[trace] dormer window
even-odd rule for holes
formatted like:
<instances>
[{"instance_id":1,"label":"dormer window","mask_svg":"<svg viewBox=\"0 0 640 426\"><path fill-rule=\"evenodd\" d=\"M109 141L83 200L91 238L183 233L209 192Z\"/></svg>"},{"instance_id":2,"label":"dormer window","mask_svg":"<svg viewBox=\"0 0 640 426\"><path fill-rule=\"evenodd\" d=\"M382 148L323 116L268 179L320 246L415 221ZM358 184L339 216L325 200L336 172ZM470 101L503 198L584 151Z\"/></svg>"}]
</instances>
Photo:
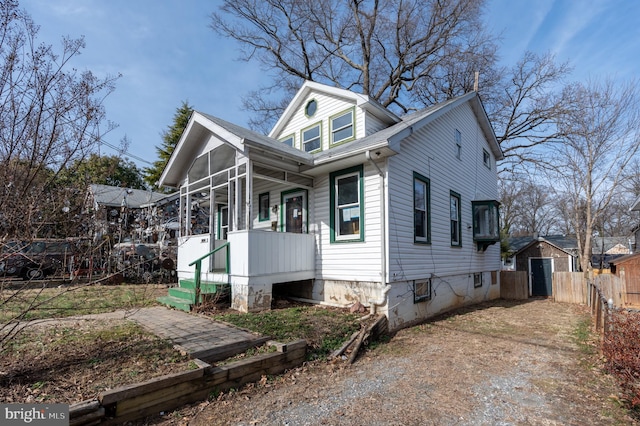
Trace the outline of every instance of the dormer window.
<instances>
[{"instance_id":1,"label":"dormer window","mask_svg":"<svg viewBox=\"0 0 640 426\"><path fill-rule=\"evenodd\" d=\"M330 119L331 133L331 145L348 141L354 139L354 110L350 109L349 111L336 115Z\"/></svg>"},{"instance_id":2,"label":"dormer window","mask_svg":"<svg viewBox=\"0 0 640 426\"><path fill-rule=\"evenodd\" d=\"M312 117L315 113L317 110L317 100L313 99L309 101L308 102L305 107L305 113L307 117Z\"/></svg>"},{"instance_id":3,"label":"dormer window","mask_svg":"<svg viewBox=\"0 0 640 426\"><path fill-rule=\"evenodd\" d=\"M305 152L314 152L320 150L321 146L321 124L319 123L302 131L302 147Z\"/></svg>"}]
</instances>

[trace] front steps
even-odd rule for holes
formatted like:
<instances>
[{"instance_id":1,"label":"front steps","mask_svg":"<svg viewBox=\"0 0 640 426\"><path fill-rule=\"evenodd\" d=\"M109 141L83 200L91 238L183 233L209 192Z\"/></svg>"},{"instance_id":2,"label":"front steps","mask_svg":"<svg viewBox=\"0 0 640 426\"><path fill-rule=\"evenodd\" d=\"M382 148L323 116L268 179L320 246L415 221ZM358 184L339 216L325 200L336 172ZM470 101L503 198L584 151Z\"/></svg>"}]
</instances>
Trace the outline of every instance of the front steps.
<instances>
[{"instance_id":1,"label":"front steps","mask_svg":"<svg viewBox=\"0 0 640 426\"><path fill-rule=\"evenodd\" d=\"M180 279L178 287L169 288L167 296L158 297L157 300L161 303L174 308L189 312L196 303L195 286L195 280L191 279ZM212 299L221 293L228 291L229 285L225 283L221 283L201 282L200 289L200 296L199 300L201 303Z\"/></svg>"}]
</instances>

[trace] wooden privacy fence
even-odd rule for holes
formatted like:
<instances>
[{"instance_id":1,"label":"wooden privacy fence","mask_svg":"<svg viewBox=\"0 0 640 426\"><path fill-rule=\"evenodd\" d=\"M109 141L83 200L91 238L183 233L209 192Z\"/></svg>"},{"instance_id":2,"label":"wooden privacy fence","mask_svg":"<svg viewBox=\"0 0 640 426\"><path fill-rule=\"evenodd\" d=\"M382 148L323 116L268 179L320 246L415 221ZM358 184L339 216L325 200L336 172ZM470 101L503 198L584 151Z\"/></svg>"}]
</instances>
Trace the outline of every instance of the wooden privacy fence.
<instances>
[{"instance_id":1,"label":"wooden privacy fence","mask_svg":"<svg viewBox=\"0 0 640 426\"><path fill-rule=\"evenodd\" d=\"M580 304L587 304L587 283L582 272L554 272L552 280L552 294L556 302Z\"/></svg>"},{"instance_id":2,"label":"wooden privacy fence","mask_svg":"<svg viewBox=\"0 0 640 426\"><path fill-rule=\"evenodd\" d=\"M504 271L500 271L500 297L504 299L523 300L529 298L528 276L526 271Z\"/></svg>"},{"instance_id":3,"label":"wooden privacy fence","mask_svg":"<svg viewBox=\"0 0 640 426\"><path fill-rule=\"evenodd\" d=\"M607 300L612 299L615 307L624 307L626 304L624 298L623 282L618 276L610 274L599 274L594 277L593 280L594 285L598 287L602 293L603 297Z\"/></svg>"}]
</instances>

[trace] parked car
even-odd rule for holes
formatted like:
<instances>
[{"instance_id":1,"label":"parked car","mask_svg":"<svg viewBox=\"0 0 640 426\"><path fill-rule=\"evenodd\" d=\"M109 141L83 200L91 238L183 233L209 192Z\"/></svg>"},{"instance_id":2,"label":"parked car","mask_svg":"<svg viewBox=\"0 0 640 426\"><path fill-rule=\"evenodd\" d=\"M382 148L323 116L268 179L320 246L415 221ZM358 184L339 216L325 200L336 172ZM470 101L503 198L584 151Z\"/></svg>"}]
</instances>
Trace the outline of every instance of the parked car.
<instances>
[{"instance_id":1,"label":"parked car","mask_svg":"<svg viewBox=\"0 0 640 426\"><path fill-rule=\"evenodd\" d=\"M28 280L37 280L53 275L59 275L73 270L74 259L77 254L77 249L71 242L64 240L38 239L29 242L11 241L4 243L0 252L0 274L7 276L16 276Z\"/></svg>"}]
</instances>

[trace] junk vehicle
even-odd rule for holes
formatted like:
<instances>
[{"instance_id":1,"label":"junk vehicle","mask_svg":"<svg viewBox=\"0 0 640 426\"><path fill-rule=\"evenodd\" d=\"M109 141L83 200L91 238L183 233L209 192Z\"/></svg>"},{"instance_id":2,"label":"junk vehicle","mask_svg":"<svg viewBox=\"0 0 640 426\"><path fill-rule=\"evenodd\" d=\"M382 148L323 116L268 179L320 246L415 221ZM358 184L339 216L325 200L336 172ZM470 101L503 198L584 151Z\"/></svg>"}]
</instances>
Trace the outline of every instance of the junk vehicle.
<instances>
[{"instance_id":1,"label":"junk vehicle","mask_svg":"<svg viewBox=\"0 0 640 426\"><path fill-rule=\"evenodd\" d=\"M62 275L72 272L74 267L74 262L78 254L78 249L72 242L65 240L43 239L37 239L30 241L10 241L3 243L0 249L0 275L20 277L25 280L37 280L54 275Z\"/></svg>"},{"instance_id":2,"label":"junk vehicle","mask_svg":"<svg viewBox=\"0 0 640 426\"><path fill-rule=\"evenodd\" d=\"M124 279L129 282L142 282L146 283L157 282L161 283L176 282L176 276L175 268L176 264L176 252L175 247L166 246L156 243L142 243L125 242L114 244L109 261L109 273L121 273Z\"/></svg>"}]
</instances>

